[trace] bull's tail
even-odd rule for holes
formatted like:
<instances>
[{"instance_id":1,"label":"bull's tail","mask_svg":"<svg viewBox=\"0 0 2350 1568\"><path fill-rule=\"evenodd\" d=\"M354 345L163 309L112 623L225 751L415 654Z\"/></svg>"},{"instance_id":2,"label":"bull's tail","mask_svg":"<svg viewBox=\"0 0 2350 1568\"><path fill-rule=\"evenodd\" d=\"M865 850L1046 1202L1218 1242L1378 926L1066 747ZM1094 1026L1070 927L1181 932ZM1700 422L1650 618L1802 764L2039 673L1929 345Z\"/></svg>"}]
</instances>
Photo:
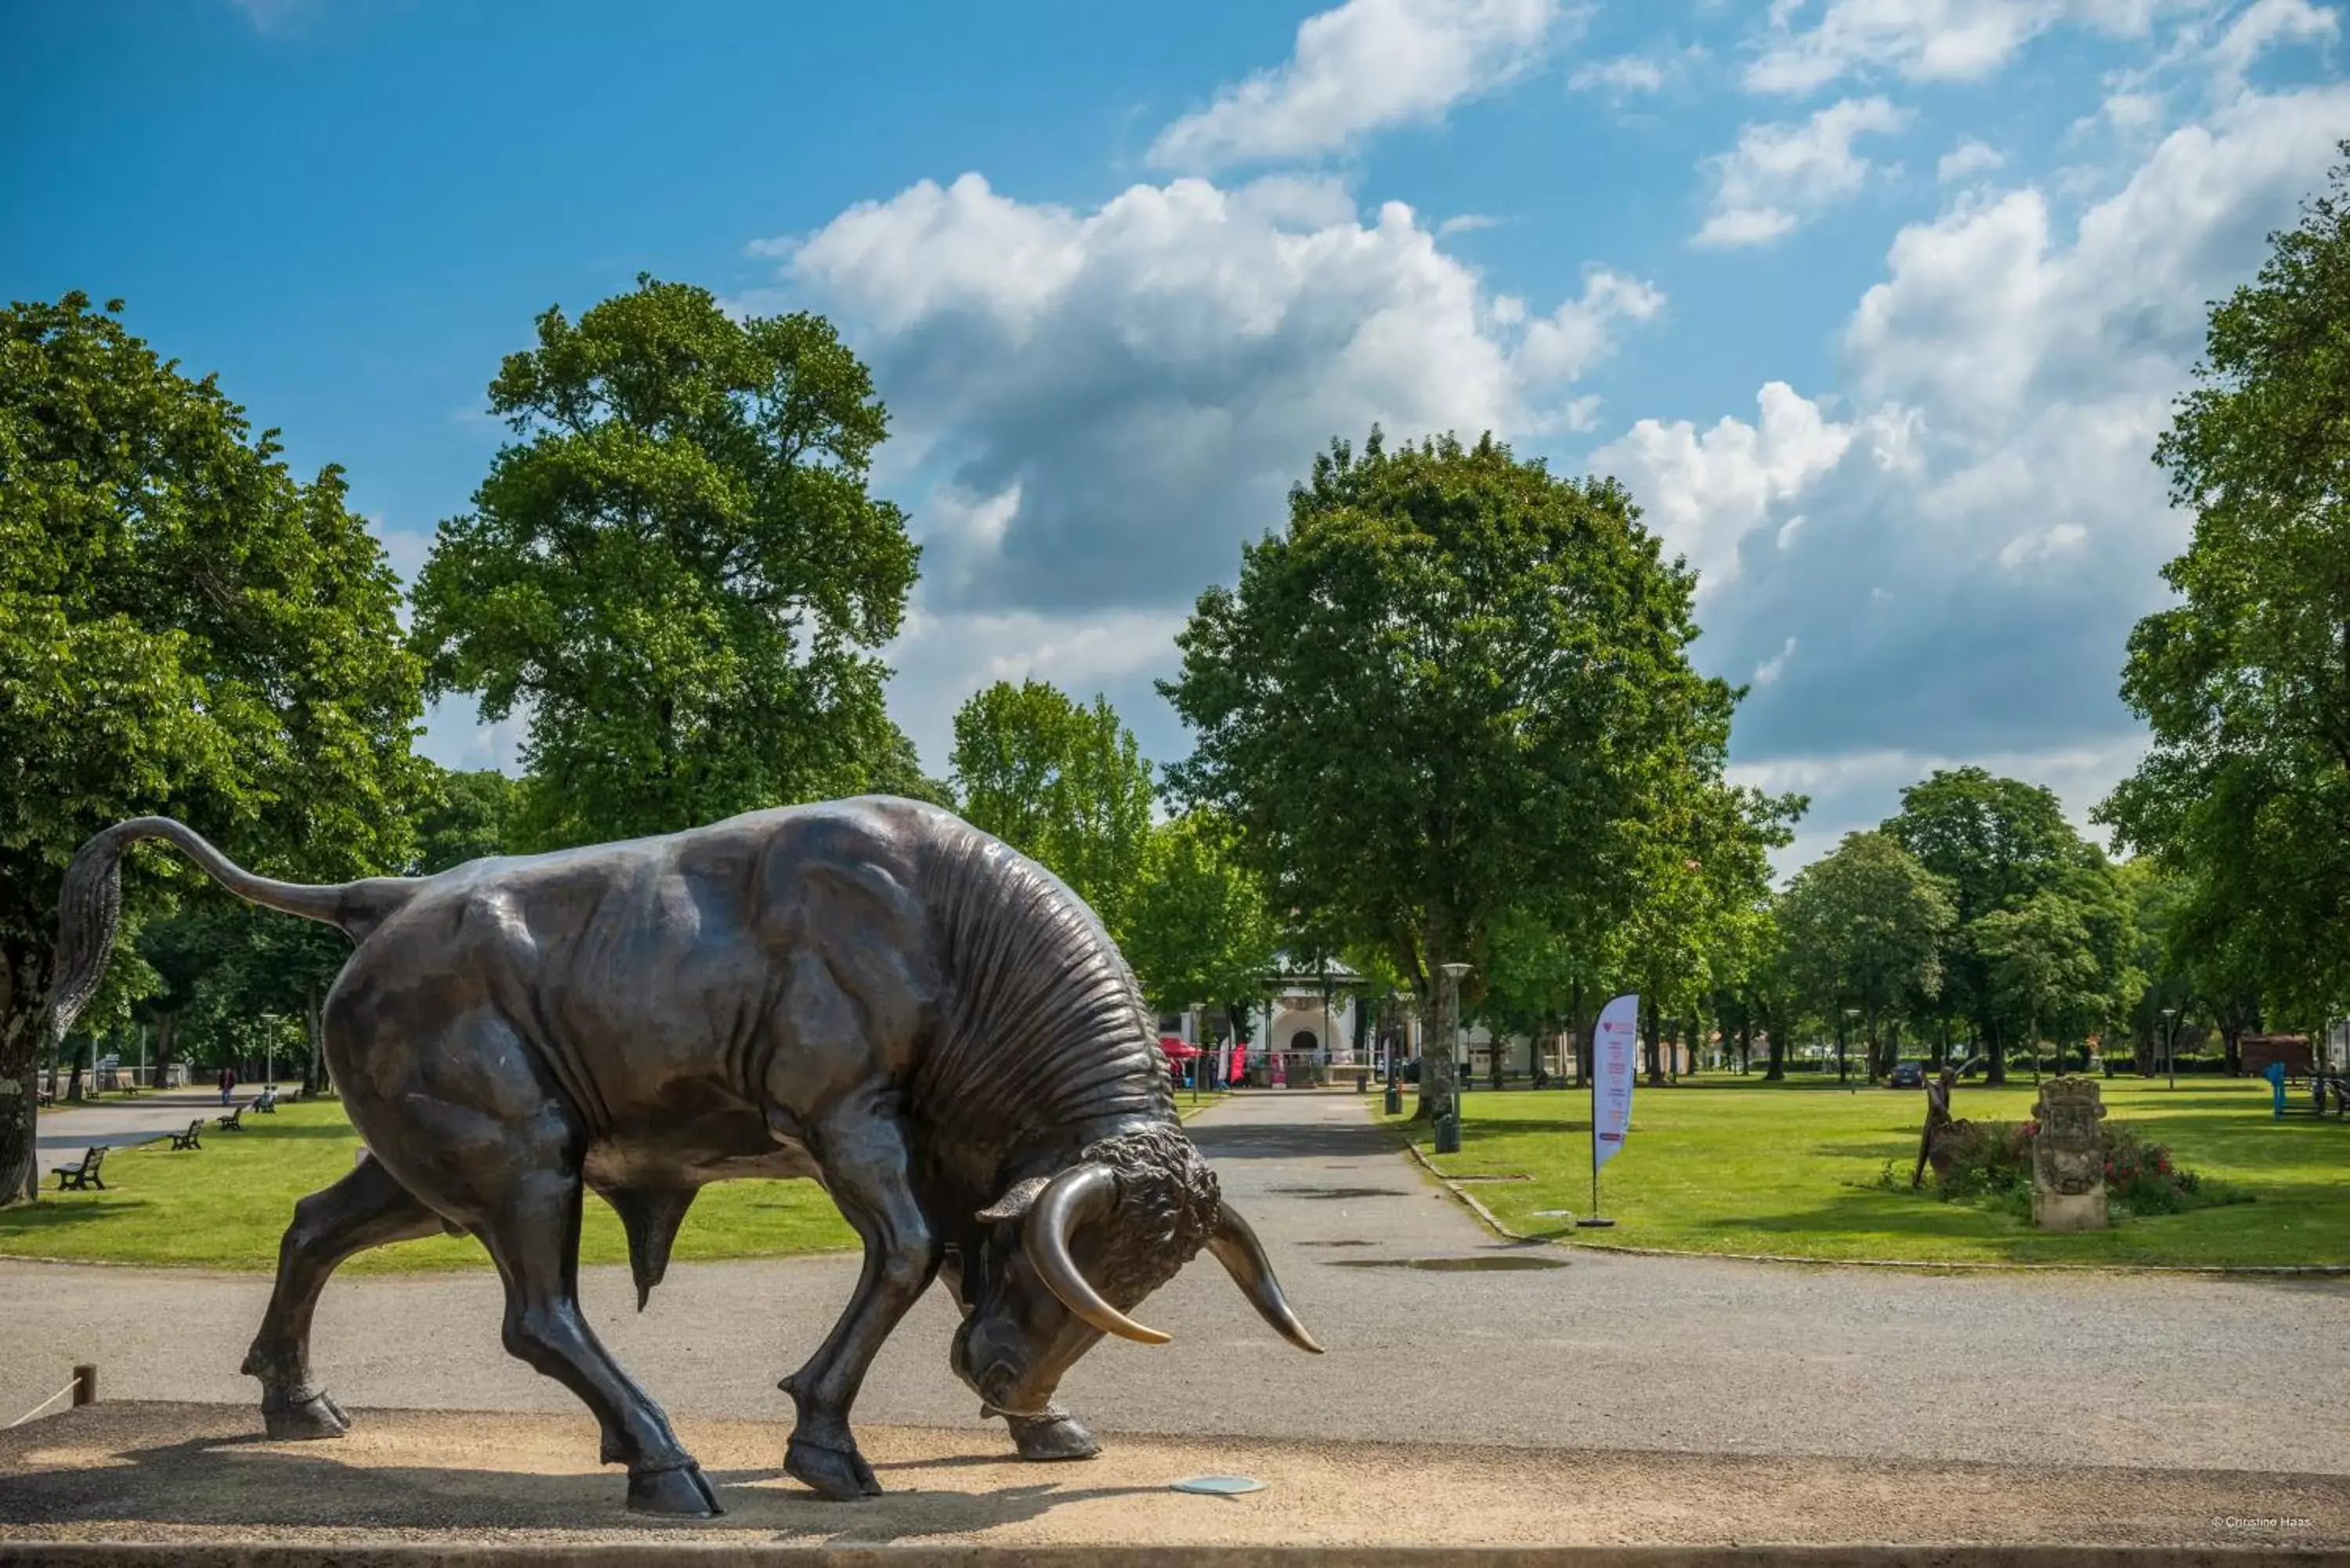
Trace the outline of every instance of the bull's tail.
<instances>
[{"instance_id":1,"label":"bull's tail","mask_svg":"<svg viewBox=\"0 0 2350 1568\"><path fill-rule=\"evenodd\" d=\"M120 909L120 864L123 851L133 843L152 837L168 840L230 892L252 903L337 926L357 941L406 901L419 883L410 878L377 878L328 887L281 882L255 875L235 865L194 831L171 818L151 816L127 820L95 835L77 852L62 883L56 979L50 995L49 1026L52 1038L61 1042L99 987L114 942Z\"/></svg>"}]
</instances>

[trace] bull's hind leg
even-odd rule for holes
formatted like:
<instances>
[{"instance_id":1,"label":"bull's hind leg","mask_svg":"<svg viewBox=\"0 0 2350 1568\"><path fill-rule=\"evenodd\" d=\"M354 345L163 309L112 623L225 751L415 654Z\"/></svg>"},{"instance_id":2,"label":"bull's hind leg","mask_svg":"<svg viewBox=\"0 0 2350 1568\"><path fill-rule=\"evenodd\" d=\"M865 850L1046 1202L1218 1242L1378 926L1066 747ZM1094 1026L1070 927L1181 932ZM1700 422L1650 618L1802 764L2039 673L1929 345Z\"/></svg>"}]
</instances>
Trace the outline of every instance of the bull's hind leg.
<instances>
[{"instance_id":1,"label":"bull's hind leg","mask_svg":"<svg viewBox=\"0 0 2350 1568\"><path fill-rule=\"evenodd\" d=\"M576 1271L584 1185L577 1170L543 1166L519 1177L484 1228L484 1237L504 1276L507 1296L504 1337L508 1351L572 1389L597 1415L603 1432L602 1459L628 1465L628 1506L639 1511L704 1518L723 1511L693 1459L679 1443L660 1408L626 1376L596 1336L578 1308Z\"/></svg>"},{"instance_id":2,"label":"bull's hind leg","mask_svg":"<svg viewBox=\"0 0 2350 1568\"><path fill-rule=\"evenodd\" d=\"M275 1290L242 1370L263 1383L262 1407L269 1437L279 1439L336 1438L347 1431L349 1420L325 1390L311 1383L307 1345L317 1300L327 1281L338 1263L365 1249L432 1234L442 1227L442 1220L370 1158L330 1186L300 1200L282 1241Z\"/></svg>"},{"instance_id":3,"label":"bull's hind leg","mask_svg":"<svg viewBox=\"0 0 2350 1568\"><path fill-rule=\"evenodd\" d=\"M855 1444L847 1416L875 1355L903 1315L929 1287L941 1265L942 1251L912 1196L907 1140L895 1107L883 1093L851 1095L827 1114L813 1133L832 1197L865 1242L864 1264L854 1296L828 1335L807 1363L779 1384L794 1399L799 1417L786 1449L785 1470L827 1498L844 1501L879 1493L882 1489Z\"/></svg>"},{"instance_id":4,"label":"bull's hind leg","mask_svg":"<svg viewBox=\"0 0 2350 1568\"><path fill-rule=\"evenodd\" d=\"M628 1466L629 1507L651 1512L704 1516L719 1511L714 1497L658 1407L629 1380L594 1335L579 1309L576 1284L588 1133L538 1054L504 1019L485 1009L423 1026L385 1005L370 977L355 985L348 970L329 1014L329 1052L349 1113L397 1181L484 1241L505 1284L504 1342L510 1353L570 1388L594 1413L602 1430L604 1460ZM351 1032L338 1053L337 1007L350 1014Z\"/></svg>"}]
</instances>

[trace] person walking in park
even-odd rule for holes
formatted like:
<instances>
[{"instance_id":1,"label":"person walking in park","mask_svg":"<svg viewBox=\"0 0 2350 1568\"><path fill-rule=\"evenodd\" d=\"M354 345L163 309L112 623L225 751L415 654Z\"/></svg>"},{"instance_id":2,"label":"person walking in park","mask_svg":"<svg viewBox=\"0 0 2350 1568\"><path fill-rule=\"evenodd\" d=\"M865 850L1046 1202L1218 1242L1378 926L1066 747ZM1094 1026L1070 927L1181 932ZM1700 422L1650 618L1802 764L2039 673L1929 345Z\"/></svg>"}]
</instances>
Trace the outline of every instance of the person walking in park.
<instances>
[{"instance_id":1,"label":"person walking in park","mask_svg":"<svg viewBox=\"0 0 2350 1568\"><path fill-rule=\"evenodd\" d=\"M221 1103L224 1107L230 1104L238 1081L237 1076L233 1067L224 1065L217 1079Z\"/></svg>"}]
</instances>

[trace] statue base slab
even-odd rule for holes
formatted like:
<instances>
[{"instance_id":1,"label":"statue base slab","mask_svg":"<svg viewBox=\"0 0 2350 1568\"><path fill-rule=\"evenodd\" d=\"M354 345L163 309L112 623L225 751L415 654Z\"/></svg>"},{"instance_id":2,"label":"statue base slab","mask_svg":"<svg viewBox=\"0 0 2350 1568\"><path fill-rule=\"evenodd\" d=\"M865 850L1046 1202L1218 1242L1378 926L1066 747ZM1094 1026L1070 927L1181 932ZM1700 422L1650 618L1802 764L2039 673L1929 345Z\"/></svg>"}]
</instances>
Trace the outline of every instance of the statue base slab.
<instances>
[{"instance_id":1,"label":"statue base slab","mask_svg":"<svg viewBox=\"0 0 2350 1568\"><path fill-rule=\"evenodd\" d=\"M1443 1562L1575 1568L1636 1561L1647 1568L2007 1568L2080 1560L2118 1568L2144 1546L2158 1563L2226 1562L2239 1568L2338 1561L2350 1540L2350 1492L2338 1475L2118 1464L2002 1463L1864 1456L1866 1431L1824 1433L1834 1452L1808 1455L1346 1441L1309 1436L1118 1435L1081 1467L1041 1467L1016 1459L1001 1428L857 1425L858 1441L889 1490L854 1503L825 1502L778 1473L785 1426L686 1416L677 1423L727 1511L717 1519L654 1520L624 1511L625 1478L596 1461L596 1428L575 1414L387 1409L351 1404L351 1434L325 1445L266 1442L258 1412L245 1406L99 1402L0 1431L0 1562L33 1568L416 1568L432 1560L505 1568L681 1562L729 1568L1100 1568L1144 1560L1160 1568L1384 1568ZM1171 1484L1202 1473L1249 1475L1268 1490L1240 1499L1194 1496ZM1419 1507L1404 1481L1445 1505Z\"/></svg>"}]
</instances>

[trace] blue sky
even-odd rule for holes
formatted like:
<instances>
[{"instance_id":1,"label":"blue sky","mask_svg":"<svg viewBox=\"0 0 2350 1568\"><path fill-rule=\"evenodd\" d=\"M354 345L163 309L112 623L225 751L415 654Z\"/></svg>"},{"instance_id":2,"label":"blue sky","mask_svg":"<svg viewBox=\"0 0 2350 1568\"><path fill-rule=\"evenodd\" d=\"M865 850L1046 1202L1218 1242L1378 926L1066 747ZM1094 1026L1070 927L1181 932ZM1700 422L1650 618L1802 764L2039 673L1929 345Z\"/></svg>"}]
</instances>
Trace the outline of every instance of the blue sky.
<instances>
[{"instance_id":1,"label":"blue sky","mask_svg":"<svg viewBox=\"0 0 2350 1568\"><path fill-rule=\"evenodd\" d=\"M896 423L879 476L926 544L925 578L893 661L892 709L940 769L953 707L985 680L1033 674L1116 701L1154 758L1180 755L1184 732L1151 691L1191 599L1282 516L1282 494L1330 436L1491 429L1562 468L1617 473L1701 573L1704 667L1752 686L1732 751L1741 778L1814 795L1796 859L1877 818L1929 767L1972 760L2053 784L2081 817L2145 743L2115 694L2124 640L2187 533L2147 456L2199 351L2205 303L2246 278L2350 132L2338 9L2314 0L1810 0L1578 5L1567 0L1353 0L1331 9L1282 5L460 5L452 0L222 0L44 5L0 7L0 282L10 297L125 296L131 326L279 428L297 465L338 462L404 572L476 485L503 431L478 412L488 377L549 304L577 311L649 272L706 285L745 310L823 309L872 363ZM520 725L484 731L462 699L434 711L426 749L451 764L512 763Z\"/></svg>"}]
</instances>

